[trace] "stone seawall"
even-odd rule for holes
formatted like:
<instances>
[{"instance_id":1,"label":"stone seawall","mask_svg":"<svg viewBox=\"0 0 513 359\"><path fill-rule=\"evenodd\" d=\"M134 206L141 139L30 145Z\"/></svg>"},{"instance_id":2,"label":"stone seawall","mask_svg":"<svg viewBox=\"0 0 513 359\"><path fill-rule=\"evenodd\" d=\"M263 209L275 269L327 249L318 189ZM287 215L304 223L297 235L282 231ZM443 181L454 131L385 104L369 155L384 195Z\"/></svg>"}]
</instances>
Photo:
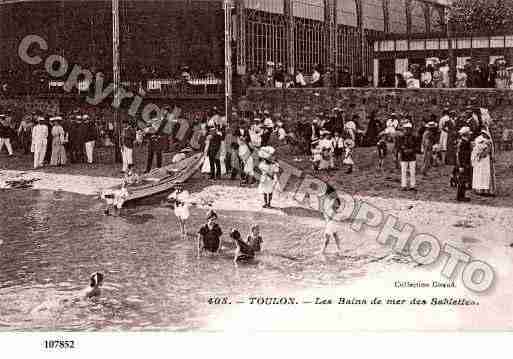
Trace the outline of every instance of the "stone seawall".
<instances>
[{"instance_id":1,"label":"stone seawall","mask_svg":"<svg viewBox=\"0 0 513 359\"><path fill-rule=\"evenodd\" d=\"M336 107L342 108L348 115L359 114L365 124L369 114L375 111L377 119L383 119L391 112L401 112L411 114L415 122L421 121L425 117L429 117L432 113L439 117L443 108L446 106L459 111L470 105L488 108L493 118L508 128L513 128L513 90L481 89L378 89L374 88L316 89L269 89L253 88L248 90L247 98L242 100L240 107L247 110L262 109L267 109L274 113L280 113L288 116L292 119L309 119L312 113L326 112Z\"/></svg>"}]
</instances>

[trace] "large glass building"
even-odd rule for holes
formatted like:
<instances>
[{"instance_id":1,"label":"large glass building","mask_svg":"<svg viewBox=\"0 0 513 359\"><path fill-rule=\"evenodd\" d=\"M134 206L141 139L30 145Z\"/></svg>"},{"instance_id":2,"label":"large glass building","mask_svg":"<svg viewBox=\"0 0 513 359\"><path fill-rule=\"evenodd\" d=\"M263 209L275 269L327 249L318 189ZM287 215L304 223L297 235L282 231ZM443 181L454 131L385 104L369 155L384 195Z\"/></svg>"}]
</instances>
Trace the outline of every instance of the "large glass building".
<instances>
[{"instance_id":1,"label":"large glass building","mask_svg":"<svg viewBox=\"0 0 513 359\"><path fill-rule=\"evenodd\" d=\"M375 71L375 48L378 52L391 43L374 41L388 35L409 36L420 34L425 37L442 37L445 30L443 2L426 0L232 0L232 40L234 74L242 75L251 70L264 68L267 61L280 62L290 71L301 67L307 74L317 64L339 70L346 66L353 75L372 75ZM175 76L183 65L189 66L193 74L216 73L221 79L224 66L224 21L222 0L120 0L121 75L124 80L143 78L167 78ZM112 66L112 12L110 0L0 0L0 76L21 79L34 76L34 68L21 61L17 54L17 47L21 39L28 34L37 34L49 42L49 52L63 55L69 62L103 71L108 74ZM394 59L388 59L388 55L382 57L384 67ZM394 47L404 45L394 42Z\"/></svg>"}]
</instances>

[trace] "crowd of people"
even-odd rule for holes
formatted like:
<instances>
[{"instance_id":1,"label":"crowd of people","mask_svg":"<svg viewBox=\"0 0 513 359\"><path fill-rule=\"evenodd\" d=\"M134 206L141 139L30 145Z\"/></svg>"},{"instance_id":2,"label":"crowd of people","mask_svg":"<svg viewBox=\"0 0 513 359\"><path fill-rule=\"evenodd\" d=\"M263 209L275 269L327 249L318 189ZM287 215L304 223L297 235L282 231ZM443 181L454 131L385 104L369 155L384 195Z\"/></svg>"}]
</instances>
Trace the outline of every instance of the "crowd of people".
<instances>
[{"instance_id":1,"label":"crowd of people","mask_svg":"<svg viewBox=\"0 0 513 359\"><path fill-rule=\"evenodd\" d=\"M425 119L421 125L415 128L410 116L391 112L386 123L381 123L374 118L371 118L364 136L365 143L376 145L377 167L381 172L385 170L384 165L387 155L392 154L396 167L401 169L401 190L406 191L417 191L416 173L418 156L422 154L421 171L424 176L428 176L430 169L434 166L454 165L453 175L447 182L452 186L457 187L457 201L469 201L465 194L467 189L473 189L476 194L483 196L494 196L496 192L494 163L495 159L495 146L490 129L492 120L487 110L482 108L469 106L461 113L445 108L440 119L434 115ZM343 163L349 167L347 173L351 173L354 163L352 155L358 129L358 116L354 116L351 120L343 123L344 133L341 137L337 131L332 137L332 122L319 122L318 117L312 121L312 155L315 169L331 171L336 168L334 163L340 163L340 153L343 153Z\"/></svg>"},{"instance_id":2,"label":"crowd of people","mask_svg":"<svg viewBox=\"0 0 513 359\"><path fill-rule=\"evenodd\" d=\"M465 64L456 67L455 80L453 88L490 88L507 89L513 88L513 67L509 66L503 58L498 58L492 63L488 63L470 58L466 60ZM451 87L450 82L451 72L448 60L439 61L437 58L428 59L425 64L410 64L407 71L403 73L396 73L395 80L385 74L381 75L378 85L380 87L417 88L447 88Z\"/></svg>"},{"instance_id":3,"label":"crowd of people","mask_svg":"<svg viewBox=\"0 0 513 359\"><path fill-rule=\"evenodd\" d=\"M250 70L243 78L243 88L253 87L278 88L297 88L340 87L366 87L372 85L372 76L368 76L361 74L353 77L348 67L344 67L336 74L334 67L325 67L318 64L314 65L312 73L306 73L304 69L300 67L296 68L294 74L290 74L282 63L275 63L272 61L268 61L265 68Z\"/></svg>"},{"instance_id":4,"label":"crowd of people","mask_svg":"<svg viewBox=\"0 0 513 359\"><path fill-rule=\"evenodd\" d=\"M100 137L100 129L95 119L86 114L82 114L77 111L65 117L44 115L42 111L38 111L30 113L17 120L9 109L5 114L0 114L0 128L1 144L0 151L6 146L9 156L14 155L14 149L18 149L25 155L33 154L33 169L41 168L47 165L54 166L62 166L72 163L87 163L92 164L94 160L95 145Z\"/></svg>"},{"instance_id":5,"label":"crowd of people","mask_svg":"<svg viewBox=\"0 0 513 359\"><path fill-rule=\"evenodd\" d=\"M165 112L167 121L160 121L158 127L150 126L141 130L135 121L126 120L123 125L119 144L122 156L122 173L134 172L134 149L139 148L143 143L147 144L146 173L151 172L156 158L156 168L163 166L163 153L168 151L173 142L182 141L205 153L205 157L201 172L208 174L210 180L214 181L224 177L240 181L240 185L252 185L259 179L259 189L264 198L264 208L272 207L272 192L278 170L275 159L276 150L285 145L291 146L310 156L314 172L326 171L330 175L337 174L339 169L345 169L346 175L352 173L355 166L355 148L359 146L376 146L376 167L381 171L386 171L385 158L391 154L397 168L401 168L401 186L403 190L417 190L416 181L417 156L422 155L421 172L426 177L433 166L454 165L456 169L450 183L458 188L458 200L467 201L463 189L471 188L481 195L495 195L494 164L495 147L490 130L491 118L486 110L470 106L461 112L445 108L440 118L433 114L415 127L411 115L398 113L390 113L385 123L377 119L375 113L371 114L365 129L358 114L347 115L339 107L325 113L311 114L311 123L294 121L279 114L271 114L269 110L256 111L239 116L235 113L236 120L229 124L219 108L214 107L202 117L192 119L190 128L182 138L176 139L180 125L169 108ZM0 152L6 147L8 155L13 155L13 144L25 154L33 153L33 168L46 166L63 166L69 163L93 163L95 159L95 144L100 141L109 143L114 136L114 126L76 110L66 116L44 116L40 111L23 116L19 122L13 121L10 111L0 115Z\"/></svg>"}]
</instances>

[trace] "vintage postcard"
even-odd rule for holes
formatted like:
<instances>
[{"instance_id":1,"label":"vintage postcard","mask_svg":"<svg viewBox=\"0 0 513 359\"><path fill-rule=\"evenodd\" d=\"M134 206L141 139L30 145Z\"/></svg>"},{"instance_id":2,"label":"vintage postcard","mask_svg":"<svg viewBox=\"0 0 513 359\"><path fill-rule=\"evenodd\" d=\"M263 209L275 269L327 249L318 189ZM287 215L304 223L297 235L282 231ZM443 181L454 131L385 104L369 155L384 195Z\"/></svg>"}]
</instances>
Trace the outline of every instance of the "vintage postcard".
<instances>
[{"instance_id":1,"label":"vintage postcard","mask_svg":"<svg viewBox=\"0 0 513 359\"><path fill-rule=\"evenodd\" d=\"M0 0L0 332L67 332L61 339L45 338L44 350L73 350L73 333L96 332L429 332L513 331L513 171L513 2L474 0L153 0L62 0L32 1Z\"/></svg>"}]
</instances>

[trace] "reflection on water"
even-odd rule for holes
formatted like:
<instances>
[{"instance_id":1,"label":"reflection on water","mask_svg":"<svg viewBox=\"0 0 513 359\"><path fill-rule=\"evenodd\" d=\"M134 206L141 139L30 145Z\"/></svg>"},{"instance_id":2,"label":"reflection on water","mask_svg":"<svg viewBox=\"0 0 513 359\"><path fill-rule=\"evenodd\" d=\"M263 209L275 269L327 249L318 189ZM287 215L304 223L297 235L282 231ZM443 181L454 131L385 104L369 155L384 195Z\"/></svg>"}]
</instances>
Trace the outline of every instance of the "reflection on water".
<instances>
[{"instance_id":1,"label":"reflection on water","mask_svg":"<svg viewBox=\"0 0 513 359\"><path fill-rule=\"evenodd\" d=\"M47 191L7 191L2 193L3 205L0 215L4 222L0 229L0 330L24 329L67 330L122 330L161 329L172 330L202 328L212 318L215 308L207 303L209 296L245 297L267 293L284 294L299 287L324 285L356 277L355 271L345 272L352 262L333 259L320 261L311 255L310 248L320 246L318 233L296 223L276 222L273 227L261 226L269 253L262 257L257 265L235 267L229 254L215 258L196 259L196 246L192 233L200 226L205 210L193 209L189 229L191 236L189 241L181 241L172 212L153 203L131 208L121 217L104 216L99 202L90 197ZM244 230L253 222L264 224L268 221L259 214L239 212L221 214L220 222L226 234L232 226ZM93 301L77 299L77 295L88 283L89 274L99 270L106 275L103 296ZM288 240L283 239L286 232Z\"/></svg>"}]
</instances>

